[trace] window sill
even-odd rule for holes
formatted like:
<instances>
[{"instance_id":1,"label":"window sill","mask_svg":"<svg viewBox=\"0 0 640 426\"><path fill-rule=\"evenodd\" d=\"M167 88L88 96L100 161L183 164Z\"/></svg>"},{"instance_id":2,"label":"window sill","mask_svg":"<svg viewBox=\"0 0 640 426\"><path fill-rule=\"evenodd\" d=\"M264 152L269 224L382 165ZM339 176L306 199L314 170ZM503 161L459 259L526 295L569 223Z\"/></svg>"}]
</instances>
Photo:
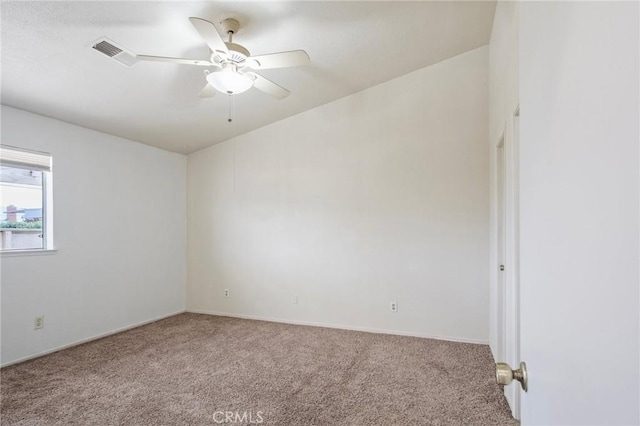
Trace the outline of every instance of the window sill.
<instances>
[{"instance_id":1,"label":"window sill","mask_svg":"<svg viewBox=\"0 0 640 426\"><path fill-rule=\"evenodd\" d=\"M0 258L11 257L29 256L48 255L54 254L59 250L55 249L29 249L27 250L0 251Z\"/></svg>"}]
</instances>

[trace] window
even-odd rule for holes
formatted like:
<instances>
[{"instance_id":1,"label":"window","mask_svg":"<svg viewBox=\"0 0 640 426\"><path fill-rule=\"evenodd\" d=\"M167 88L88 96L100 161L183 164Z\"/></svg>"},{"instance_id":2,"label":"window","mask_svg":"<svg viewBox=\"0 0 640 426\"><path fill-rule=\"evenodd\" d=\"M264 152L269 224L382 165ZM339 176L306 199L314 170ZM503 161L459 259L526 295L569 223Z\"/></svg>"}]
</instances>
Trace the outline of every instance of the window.
<instances>
[{"instance_id":1,"label":"window","mask_svg":"<svg viewBox=\"0 0 640 426\"><path fill-rule=\"evenodd\" d=\"M49 154L25 150L4 145L0 145L0 221L1 251L41 250L53 248L52 233L51 182L51 158Z\"/></svg>"}]
</instances>

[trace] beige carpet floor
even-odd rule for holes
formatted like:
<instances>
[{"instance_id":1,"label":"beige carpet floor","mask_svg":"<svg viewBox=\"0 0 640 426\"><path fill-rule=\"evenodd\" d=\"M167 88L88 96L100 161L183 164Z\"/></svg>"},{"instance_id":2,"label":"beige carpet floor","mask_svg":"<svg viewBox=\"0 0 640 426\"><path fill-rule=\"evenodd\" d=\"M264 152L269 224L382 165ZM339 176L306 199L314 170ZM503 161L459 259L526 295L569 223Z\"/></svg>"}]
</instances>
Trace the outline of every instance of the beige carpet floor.
<instances>
[{"instance_id":1,"label":"beige carpet floor","mask_svg":"<svg viewBox=\"0 0 640 426\"><path fill-rule=\"evenodd\" d=\"M264 322L194 314L181 314L155 323L2 369L0 410L2 425L206 425L225 424L318 425L515 425L501 390L495 383L493 359L487 346L405 337Z\"/></svg>"}]
</instances>

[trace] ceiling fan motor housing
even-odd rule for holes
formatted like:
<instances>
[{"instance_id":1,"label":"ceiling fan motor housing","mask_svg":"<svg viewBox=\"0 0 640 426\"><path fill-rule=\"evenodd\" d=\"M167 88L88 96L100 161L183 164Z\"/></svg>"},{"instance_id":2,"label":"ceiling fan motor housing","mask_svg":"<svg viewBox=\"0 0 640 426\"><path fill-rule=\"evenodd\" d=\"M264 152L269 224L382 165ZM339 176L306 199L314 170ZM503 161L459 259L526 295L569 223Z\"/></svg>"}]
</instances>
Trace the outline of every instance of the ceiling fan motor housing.
<instances>
[{"instance_id":1,"label":"ceiling fan motor housing","mask_svg":"<svg viewBox=\"0 0 640 426\"><path fill-rule=\"evenodd\" d=\"M218 63L222 63L226 62L231 61L237 64L243 64L250 55L249 51L244 47L238 44L229 42L224 42L229 51L229 56L223 55L217 52L213 52L211 58L212 62Z\"/></svg>"}]
</instances>

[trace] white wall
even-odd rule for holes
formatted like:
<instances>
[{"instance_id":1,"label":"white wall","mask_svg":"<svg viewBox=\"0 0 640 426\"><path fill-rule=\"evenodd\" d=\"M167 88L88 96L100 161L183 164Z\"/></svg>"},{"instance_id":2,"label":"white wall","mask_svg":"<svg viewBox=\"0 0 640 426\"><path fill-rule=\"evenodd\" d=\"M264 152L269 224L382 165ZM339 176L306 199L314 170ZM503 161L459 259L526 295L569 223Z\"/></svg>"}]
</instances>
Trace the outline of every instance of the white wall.
<instances>
[{"instance_id":1,"label":"white wall","mask_svg":"<svg viewBox=\"0 0 640 426\"><path fill-rule=\"evenodd\" d=\"M2 143L51 153L53 157L54 229L56 252L48 255L3 257L1 261L1 357L3 365L85 339L184 310L185 305L186 256L186 157L8 107L2 106ZM45 328L33 331L34 316L45 315Z\"/></svg>"},{"instance_id":2,"label":"white wall","mask_svg":"<svg viewBox=\"0 0 640 426\"><path fill-rule=\"evenodd\" d=\"M487 146L488 124L488 50L486 46L190 155L188 161L188 310L196 311L421 335L481 342L488 342L488 317L489 163ZM398 301L399 312L390 313L389 301ZM223 289L228 288L232 297L223 298Z\"/></svg>"},{"instance_id":3,"label":"white wall","mask_svg":"<svg viewBox=\"0 0 640 426\"><path fill-rule=\"evenodd\" d=\"M636 425L640 423L640 372L639 263L640 167L639 156L640 96L640 38L638 2L523 2L520 6L520 80L521 110L520 166L521 186L521 245L522 357L529 365L531 390L523 396L522 425Z\"/></svg>"}]
</instances>

